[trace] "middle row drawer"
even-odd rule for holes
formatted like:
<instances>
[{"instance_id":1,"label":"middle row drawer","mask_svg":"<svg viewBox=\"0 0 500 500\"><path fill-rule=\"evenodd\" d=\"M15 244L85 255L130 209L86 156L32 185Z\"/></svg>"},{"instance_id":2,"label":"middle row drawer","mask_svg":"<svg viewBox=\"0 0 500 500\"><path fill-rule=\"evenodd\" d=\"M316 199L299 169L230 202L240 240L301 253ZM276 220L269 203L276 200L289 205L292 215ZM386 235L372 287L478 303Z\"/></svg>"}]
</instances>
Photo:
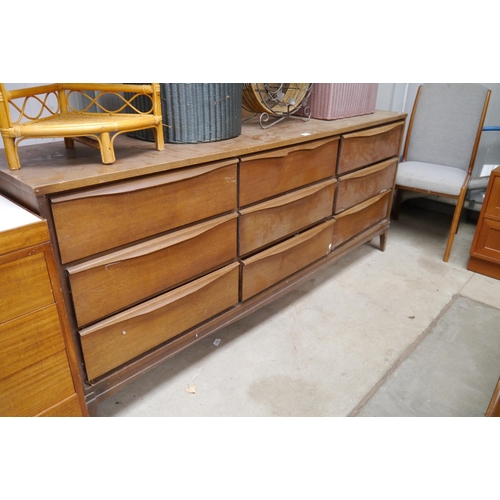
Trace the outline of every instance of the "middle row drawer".
<instances>
[{"instance_id":1,"label":"middle row drawer","mask_svg":"<svg viewBox=\"0 0 500 500\"><path fill-rule=\"evenodd\" d=\"M241 210L240 209L239 228L239 255L244 256L267 246L332 216L336 179L331 179Z\"/></svg>"},{"instance_id":2,"label":"middle row drawer","mask_svg":"<svg viewBox=\"0 0 500 500\"><path fill-rule=\"evenodd\" d=\"M69 267L68 272L78 326L88 324L201 275L236 259L236 237L237 213L232 213L163 236L105 256L100 257Z\"/></svg>"}]
</instances>

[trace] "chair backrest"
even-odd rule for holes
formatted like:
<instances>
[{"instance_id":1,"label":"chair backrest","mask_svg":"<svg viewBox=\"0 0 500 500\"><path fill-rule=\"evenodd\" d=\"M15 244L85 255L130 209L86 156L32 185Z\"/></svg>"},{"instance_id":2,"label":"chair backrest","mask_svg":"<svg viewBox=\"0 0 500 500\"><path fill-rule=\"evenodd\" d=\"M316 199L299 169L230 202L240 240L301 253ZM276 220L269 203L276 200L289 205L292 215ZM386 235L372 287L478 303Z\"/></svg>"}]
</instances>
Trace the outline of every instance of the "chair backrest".
<instances>
[{"instance_id":1,"label":"chair backrest","mask_svg":"<svg viewBox=\"0 0 500 500\"><path fill-rule=\"evenodd\" d=\"M490 92L487 88L479 84L471 83L433 83L421 85L415 102L403 156L405 160L447 165L467 170L472 169L479 140L487 109Z\"/></svg>"}]
</instances>

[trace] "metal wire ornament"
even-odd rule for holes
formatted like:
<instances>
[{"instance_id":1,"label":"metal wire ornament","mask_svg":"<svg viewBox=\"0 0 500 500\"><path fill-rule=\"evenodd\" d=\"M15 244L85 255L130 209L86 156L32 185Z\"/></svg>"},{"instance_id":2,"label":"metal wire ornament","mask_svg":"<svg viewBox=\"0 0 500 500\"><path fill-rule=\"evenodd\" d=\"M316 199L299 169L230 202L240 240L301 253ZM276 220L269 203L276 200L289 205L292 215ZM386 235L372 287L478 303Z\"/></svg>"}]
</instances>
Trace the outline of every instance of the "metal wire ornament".
<instances>
[{"instance_id":1,"label":"metal wire ornament","mask_svg":"<svg viewBox=\"0 0 500 500\"><path fill-rule=\"evenodd\" d=\"M266 129L287 118L300 118L294 115L301 109L301 114L300 119L306 121L310 119L311 115L311 111L307 104L312 88L313 84L271 83L263 83L261 84L244 84L243 89L243 106L246 110L255 113L249 118L253 118L256 114L260 113L259 123L262 128ZM274 121L269 121L274 117Z\"/></svg>"}]
</instances>

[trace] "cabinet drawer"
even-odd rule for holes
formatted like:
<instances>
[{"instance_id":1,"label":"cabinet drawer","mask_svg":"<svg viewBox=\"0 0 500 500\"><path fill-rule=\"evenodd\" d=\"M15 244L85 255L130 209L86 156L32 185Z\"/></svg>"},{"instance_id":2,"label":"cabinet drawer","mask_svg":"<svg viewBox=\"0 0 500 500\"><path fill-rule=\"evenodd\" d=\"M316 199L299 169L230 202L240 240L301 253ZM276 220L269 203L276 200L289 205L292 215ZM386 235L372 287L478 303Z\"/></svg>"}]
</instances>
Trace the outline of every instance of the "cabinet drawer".
<instances>
[{"instance_id":1,"label":"cabinet drawer","mask_svg":"<svg viewBox=\"0 0 500 500\"><path fill-rule=\"evenodd\" d=\"M341 140L338 168L337 171L338 175L393 157L398 156L403 129L404 122L397 122L397 123L352 133L344 135Z\"/></svg>"},{"instance_id":2,"label":"cabinet drawer","mask_svg":"<svg viewBox=\"0 0 500 500\"><path fill-rule=\"evenodd\" d=\"M486 258L500 264L500 219L499 221L486 218L483 218L477 237L476 244L471 255L475 257L479 257Z\"/></svg>"},{"instance_id":3,"label":"cabinet drawer","mask_svg":"<svg viewBox=\"0 0 500 500\"><path fill-rule=\"evenodd\" d=\"M77 395L74 394L68 398L67 398L53 406L35 416L39 417L79 417L83 416L78 399Z\"/></svg>"},{"instance_id":4,"label":"cabinet drawer","mask_svg":"<svg viewBox=\"0 0 500 500\"><path fill-rule=\"evenodd\" d=\"M88 379L92 380L154 347L174 337L236 304L238 300L239 264L233 263L226 267L173 290L80 331L81 341Z\"/></svg>"},{"instance_id":5,"label":"cabinet drawer","mask_svg":"<svg viewBox=\"0 0 500 500\"><path fill-rule=\"evenodd\" d=\"M336 222L333 232L333 239L332 244L334 248L360 233L369 228L378 222L388 217L388 212L392 191L393 190L380 194L335 216Z\"/></svg>"},{"instance_id":6,"label":"cabinet drawer","mask_svg":"<svg viewBox=\"0 0 500 500\"><path fill-rule=\"evenodd\" d=\"M274 246L243 261L242 278L242 300L245 300L298 271L329 253L332 239L332 227L334 227L334 220L330 220L314 228Z\"/></svg>"},{"instance_id":7,"label":"cabinet drawer","mask_svg":"<svg viewBox=\"0 0 500 500\"><path fill-rule=\"evenodd\" d=\"M15 372L27 367L38 361L64 349L64 344L56 306L53 304L0 325L0 379L8 376Z\"/></svg>"},{"instance_id":8,"label":"cabinet drawer","mask_svg":"<svg viewBox=\"0 0 500 500\"><path fill-rule=\"evenodd\" d=\"M324 140L313 141L293 147L279 149L260 154L249 155L241 158L240 171L239 206L242 207L330 177L334 175L338 148L338 138L331 138Z\"/></svg>"},{"instance_id":9,"label":"cabinet drawer","mask_svg":"<svg viewBox=\"0 0 500 500\"><path fill-rule=\"evenodd\" d=\"M497 174L492 177L492 184L490 192L485 211L485 215L497 218L500 220L500 175Z\"/></svg>"},{"instance_id":10,"label":"cabinet drawer","mask_svg":"<svg viewBox=\"0 0 500 500\"><path fill-rule=\"evenodd\" d=\"M223 265L236 260L237 214L234 213L195 225L105 256L68 268L69 276L78 326L85 325L102 318Z\"/></svg>"},{"instance_id":11,"label":"cabinet drawer","mask_svg":"<svg viewBox=\"0 0 500 500\"><path fill-rule=\"evenodd\" d=\"M45 255L42 251L11 262L1 259L0 270L0 324L50 304L54 302L50 279L45 259Z\"/></svg>"},{"instance_id":12,"label":"cabinet drawer","mask_svg":"<svg viewBox=\"0 0 500 500\"><path fill-rule=\"evenodd\" d=\"M335 213L338 213L369 199L382 192L393 189L394 182L398 163L398 159L391 159L346 175L339 177L338 182Z\"/></svg>"},{"instance_id":13,"label":"cabinet drawer","mask_svg":"<svg viewBox=\"0 0 500 500\"><path fill-rule=\"evenodd\" d=\"M0 380L0 416L33 416L71 395L75 392L65 349L57 353L35 363Z\"/></svg>"},{"instance_id":14,"label":"cabinet drawer","mask_svg":"<svg viewBox=\"0 0 500 500\"><path fill-rule=\"evenodd\" d=\"M72 194L52 197L52 210L62 263L66 263L141 239L226 212L234 211L236 207L236 163L232 160L203 166L179 170L135 180L121 182Z\"/></svg>"},{"instance_id":15,"label":"cabinet drawer","mask_svg":"<svg viewBox=\"0 0 500 500\"><path fill-rule=\"evenodd\" d=\"M271 200L240 211L239 228L239 255L244 255L307 227L332 215L332 211L336 181L332 179Z\"/></svg>"}]
</instances>

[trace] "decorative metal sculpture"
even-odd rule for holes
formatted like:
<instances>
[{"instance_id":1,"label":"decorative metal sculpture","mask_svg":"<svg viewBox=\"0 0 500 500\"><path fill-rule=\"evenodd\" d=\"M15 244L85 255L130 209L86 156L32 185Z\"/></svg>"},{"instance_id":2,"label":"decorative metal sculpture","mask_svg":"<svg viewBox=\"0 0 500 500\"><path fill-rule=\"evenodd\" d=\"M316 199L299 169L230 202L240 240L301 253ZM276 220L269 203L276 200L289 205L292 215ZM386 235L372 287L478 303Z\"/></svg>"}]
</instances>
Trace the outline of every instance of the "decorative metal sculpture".
<instances>
[{"instance_id":1,"label":"decorative metal sculpture","mask_svg":"<svg viewBox=\"0 0 500 500\"><path fill-rule=\"evenodd\" d=\"M252 117L260 113L259 121L262 128L268 128L286 118L299 118L294 115L301 109L300 118L305 121L309 120L311 113L307 103L313 84L309 83L247 83L243 85L243 106L246 110L255 113ZM271 118L277 118L266 126L266 124Z\"/></svg>"}]
</instances>

